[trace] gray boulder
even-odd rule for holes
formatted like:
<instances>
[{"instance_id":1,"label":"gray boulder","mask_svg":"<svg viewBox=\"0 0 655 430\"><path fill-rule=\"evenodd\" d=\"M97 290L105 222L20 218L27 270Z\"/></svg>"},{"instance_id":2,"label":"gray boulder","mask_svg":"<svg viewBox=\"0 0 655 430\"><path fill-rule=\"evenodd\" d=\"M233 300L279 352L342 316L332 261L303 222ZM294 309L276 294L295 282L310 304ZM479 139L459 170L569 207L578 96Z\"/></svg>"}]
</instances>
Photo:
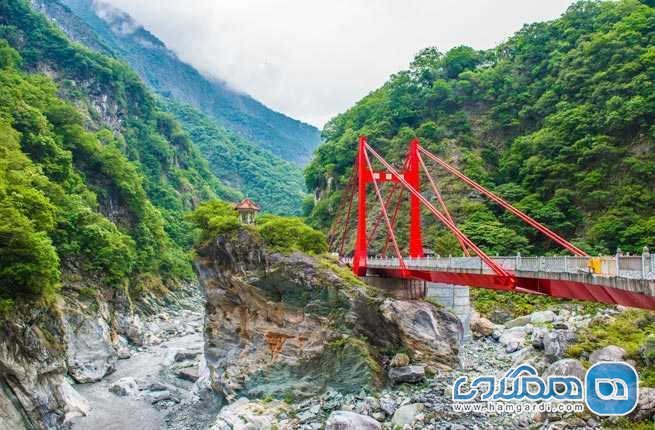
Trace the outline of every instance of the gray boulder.
<instances>
[{"instance_id":1,"label":"gray boulder","mask_svg":"<svg viewBox=\"0 0 655 430\"><path fill-rule=\"evenodd\" d=\"M527 333L527 328L523 326L516 326L518 327L513 327L506 330L500 335L499 342L506 347L506 352L511 353L516 351L520 349L524 346Z\"/></svg>"},{"instance_id":2,"label":"gray boulder","mask_svg":"<svg viewBox=\"0 0 655 430\"><path fill-rule=\"evenodd\" d=\"M424 380L425 376L425 367L420 365L411 365L409 366L390 368L389 373L389 378L392 382L397 383L415 383Z\"/></svg>"},{"instance_id":3,"label":"gray boulder","mask_svg":"<svg viewBox=\"0 0 655 430\"><path fill-rule=\"evenodd\" d=\"M168 400L175 400L175 398L170 391L166 390L161 391L155 391L147 392L145 395L146 400L153 404L161 401Z\"/></svg>"},{"instance_id":4,"label":"gray boulder","mask_svg":"<svg viewBox=\"0 0 655 430\"><path fill-rule=\"evenodd\" d=\"M279 401L263 402L255 401L251 401L246 398L239 398L238 400L222 408L210 430L271 430L283 428L290 428L282 421L278 420L278 416L282 414L288 414L289 410L289 406L283 402Z\"/></svg>"},{"instance_id":5,"label":"gray boulder","mask_svg":"<svg viewBox=\"0 0 655 430\"><path fill-rule=\"evenodd\" d=\"M198 366L192 366L194 367L183 368L177 371L176 374L178 378L192 382L195 382L200 378Z\"/></svg>"},{"instance_id":6,"label":"gray boulder","mask_svg":"<svg viewBox=\"0 0 655 430\"><path fill-rule=\"evenodd\" d=\"M655 388L640 388L639 392L639 396L638 403L636 409L632 412L631 417L638 421L652 421L655 417Z\"/></svg>"},{"instance_id":7,"label":"gray boulder","mask_svg":"<svg viewBox=\"0 0 655 430\"><path fill-rule=\"evenodd\" d=\"M67 353L68 372L77 383L86 383L98 381L114 370L117 359L117 354L112 343L108 324L99 316L91 317L80 312L66 315L64 327L67 333Z\"/></svg>"},{"instance_id":8,"label":"gray boulder","mask_svg":"<svg viewBox=\"0 0 655 430\"><path fill-rule=\"evenodd\" d=\"M175 362L181 362L189 360L193 360L197 358L201 353L201 351L180 351L175 354L174 359Z\"/></svg>"},{"instance_id":9,"label":"gray boulder","mask_svg":"<svg viewBox=\"0 0 655 430\"><path fill-rule=\"evenodd\" d=\"M379 422L369 416L357 414L353 412L345 411L333 411L327 419L325 426L325 430L380 430L382 427Z\"/></svg>"},{"instance_id":10,"label":"gray boulder","mask_svg":"<svg viewBox=\"0 0 655 430\"><path fill-rule=\"evenodd\" d=\"M118 396L123 397L128 397L135 396L138 392L138 386L134 378L130 377L124 377L112 383L109 388L109 391Z\"/></svg>"},{"instance_id":11,"label":"gray boulder","mask_svg":"<svg viewBox=\"0 0 655 430\"><path fill-rule=\"evenodd\" d=\"M530 315L530 322L534 324L542 324L547 322L551 322L555 320L557 316L553 311L549 310L544 310L546 311L541 311L535 312Z\"/></svg>"},{"instance_id":12,"label":"gray boulder","mask_svg":"<svg viewBox=\"0 0 655 430\"><path fill-rule=\"evenodd\" d=\"M548 330L546 328L538 327L533 330L533 331L531 335L531 342L533 347L537 349L543 349L544 347L544 337L548 334Z\"/></svg>"},{"instance_id":13,"label":"gray boulder","mask_svg":"<svg viewBox=\"0 0 655 430\"><path fill-rule=\"evenodd\" d=\"M512 367L516 367L522 364L530 364L538 371L544 370L546 366L543 355L532 346L528 346L511 354L512 360Z\"/></svg>"},{"instance_id":14,"label":"gray boulder","mask_svg":"<svg viewBox=\"0 0 655 430\"><path fill-rule=\"evenodd\" d=\"M503 324L507 329L524 326L529 323L530 323L531 319L529 315L524 315L526 316L521 316L506 322Z\"/></svg>"},{"instance_id":15,"label":"gray boulder","mask_svg":"<svg viewBox=\"0 0 655 430\"><path fill-rule=\"evenodd\" d=\"M495 324L488 319L483 317L479 317L475 318L472 318L470 322L470 328L474 336L479 337L484 337L492 335L495 328Z\"/></svg>"},{"instance_id":16,"label":"gray boulder","mask_svg":"<svg viewBox=\"0 0 655 430\"><path fill-rule=\"evenodd\" d=\"M556 329L544 335L543 340L544 353L547 359L551 361L555 361L563 357L564 354L572 343L576 341L576 336L574 330L566 330Z\"/></svg>"},{"instance_id":17,"label":"gray boulder","mask_svg":"<svg viewBox=\"0 0 655 430\"><path fill-rule=\"evenodd\" d=\"M613 345L609 345L609 346L599 349L591 353L589 357L589 361L593 364L600 362L607 361L623 361L626 352L623 348Z\"/></svg>"},{"instance_id":18,"label":"gray boulder","mask_svg":"<svg viewBox=\"0 0 655 430\"><path fill-rule=\"evenodd\" d=\"M542 375L545 378L549 376L573 376L577 377L584 382L585 370L582 364L579 360L573 359L561 359L550 365Z\"/></svg>"},{"instance_id":19,"label":"gray boulder","mask_svg":"<svg viewBox=\"0 0 655 430\"><path fill-rule=\"evenodd\" d=\"M142 347L145 343L146 334L144 325L138 315L134 315L129 317L125 319L125 333L128 339L134 344Z\"/></svg>"},{"instance_id":20,"label":"gray boulder","mask_svg":"<svg viewBox=\"0 0 655 430\"><path fill-rule=\"evenodd\" d=\"M419 414L423 411L424 407L423 403L416 403L404 405L397 409L392 418L391 423L394 428L397 426L403 428L407 425L412 426L417 419Z\"/></svg>"},{"instance_id":21,"label":"gray boulder","mask_svg":"<svg viewBox=\"0 0 655 430\"><path fill-rule=\"evenodd\" d=\"M381 316L388 324L396 329L403 345L412 350L415 360L434 367L450 369L459 366L459 341L463 333L462 323L454 314L422 301L404 301L387 298L380 306Z\"/></svg>"},{"instance_id":22,"label":"gray boulder","mask_svg":"<svg viewBox=\"0 0 655 430\"><path fill-rule=\"evenodd\" d=\"M393 416L393 415L397 409L397 402L393 399L389 397L383 397L379 399L380 409L388 416Z\"/></svg>"}]
</instances>

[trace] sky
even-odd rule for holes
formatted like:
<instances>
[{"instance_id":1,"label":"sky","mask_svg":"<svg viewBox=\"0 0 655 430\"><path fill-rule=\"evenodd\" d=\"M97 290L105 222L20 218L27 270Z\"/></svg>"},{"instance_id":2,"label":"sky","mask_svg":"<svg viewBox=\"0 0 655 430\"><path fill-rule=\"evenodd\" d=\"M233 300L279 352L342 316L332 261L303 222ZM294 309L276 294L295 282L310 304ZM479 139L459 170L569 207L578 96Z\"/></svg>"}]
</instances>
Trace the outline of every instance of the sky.
<instances>
[{"instance_id":1,"label":"sky","mask_svg":"<svg viewBox=\"0 0 655 430\"><path fill-rule=\"evenodd\" d=\"M332 117L346 110L368 93L381 85L394 73L407 68L414 55L424 47L435 46L443 51L462 44L481 49L490 48L505 40L527 23L553 19L561 15L573 1L565 0L105 0L128 13L163 41L183 60L191 64L205 74L225 80L234 88L246 92L273 109L319 127Z\"/></svg>"}]
</instances>

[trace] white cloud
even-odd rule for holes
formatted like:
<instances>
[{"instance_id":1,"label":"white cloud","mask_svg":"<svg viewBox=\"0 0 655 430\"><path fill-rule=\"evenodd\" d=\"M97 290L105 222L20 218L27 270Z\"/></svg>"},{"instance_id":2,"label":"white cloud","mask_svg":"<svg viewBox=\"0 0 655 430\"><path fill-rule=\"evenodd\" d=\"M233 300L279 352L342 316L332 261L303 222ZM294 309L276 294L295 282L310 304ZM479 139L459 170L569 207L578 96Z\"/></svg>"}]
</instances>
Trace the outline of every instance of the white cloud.
<instances>
[{"instance_id":1,"label":"white cloud","mask_svg":"<svg viewBox=\"0 0 655 430\"><path fill-rule=\"evenodd\" d=\"M571 0L277 0L105 0L129 13L161 39L184 60L206 73L223 79L273 108L293 117L321 126L330 118L351 106L360 98L386 81L389 75L407 67L415 53L426 46L436 46L443 51L463 43L478 49L489 48L504 40L527 23L556 18L571 4Z\"/></svg>"}]
</instances>

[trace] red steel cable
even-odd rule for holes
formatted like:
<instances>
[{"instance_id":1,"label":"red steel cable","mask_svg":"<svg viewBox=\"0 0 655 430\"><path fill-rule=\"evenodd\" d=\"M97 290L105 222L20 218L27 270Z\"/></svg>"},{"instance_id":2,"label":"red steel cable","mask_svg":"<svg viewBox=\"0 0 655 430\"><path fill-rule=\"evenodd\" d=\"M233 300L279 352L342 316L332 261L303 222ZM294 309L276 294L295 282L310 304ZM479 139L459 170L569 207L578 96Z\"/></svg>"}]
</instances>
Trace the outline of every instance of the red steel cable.
<instances>
[{"instance_id":1,"label":"red steel cable","mask_svg":"<svg viewBox=\"0 0 655 430\"><path fill-rule=\"evenodd\" d=\"M516 280L512 275L497 264L490 258L465 235L427 200L420 192L415 189L388 163L371 147L366 142L365 146L385 167L390 172L398 179L412 195L416 196L439 220L451 230L456 237L461 238L468 247L475 252L490 269L499 276L504 279L507 284L514 285Z\"/></svg>"},{"instance_id":2,"label":"red steel cable","mask_svg":"<svg viewBox=\"0 0 655 430\"><path fill-rule=\"evenodd\" d=\"M496 195L468 177L447 163L431 153L419 145L418 150L437 163L449 172L464 182L468 185L486 196L516 216L520 219L539 231L571 252L575 255L588 257L589 255L569 242L565 239L542 224L522 212L500 197Z\"/></svg>"},{"instance_id":3,"label":"red steel cable","mask_svg":"<svg viewBox=\"0 0 655 430\"><path fill-rule=\"evenodd\" d=\"M387 226L388 232L391 237L392 242L397 256L399 260L400 268L402 271L407 270L402 256L394 235L392 227L385 207L383 201L377 182L377 180L373 174L372 176L375 191L379 201L381 205L381 211L384 217L385 222ZM365 150L364 153L364 157L370 172L373 173L373 171L370 160ZM370 148L367 143L364 146Z\"/></svg>"},{"instance_id":4,"label":"red steel cable","mask_svg":"<svg viewBox=\"0 0 655 430\"><path fill-rule=\"evenodd\" d=\"M438 200L443 210L444 215L454 224L455 223L443 199L441 194L438 189L432 177L427 169L422 157L419 152L418 156L418 160L428 179L432 189ZM466 256L470 256L470 252L464 243L460 238L457 238L461 248Z\"/></svg>"}]
</instances>

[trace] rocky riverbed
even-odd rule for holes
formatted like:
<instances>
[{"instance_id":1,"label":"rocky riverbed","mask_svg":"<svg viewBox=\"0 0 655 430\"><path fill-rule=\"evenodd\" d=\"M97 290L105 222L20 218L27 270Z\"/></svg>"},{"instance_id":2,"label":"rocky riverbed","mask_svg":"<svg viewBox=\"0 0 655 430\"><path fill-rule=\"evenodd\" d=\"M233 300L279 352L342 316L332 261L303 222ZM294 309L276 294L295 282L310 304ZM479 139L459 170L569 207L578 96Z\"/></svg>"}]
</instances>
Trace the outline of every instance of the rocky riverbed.
<instances>
[{"instance_id":1,"label":"rocky riverbed","mask_svg":"<svg viewBox=\"0 0 655 430\"><path fill-rule=\"evenodd\" d=\"M136 302L114 290L88 298L79 287L48 314L25 309L0 336L0 430L69 428L76 429L268 430L465 429L562 429L618 427L619 420L602 420L591 414L487 414L454 412L451 399L453 382L460 376L501 375L514 366L528 362L543 375L571 375L581 377L589 364L604 360L628 360L628 353L614 344L590 352L576 360L566 355L579 333L592 323L607 324L625 310L603 307L592 314L575 304L561 304L513 319L487 319L475 314L471 319L472 340L460 344L462 325L450 312L425 300L400 300L364 283L330 257L277 253L266 248L251 229L220 237L198 250L196 265L200 285L188 284L165 295L140 297ZM641 388L639 403L629 419L651 423L655 414L655 389ZM644 357L655 357L655 341L650 350Z\"/></svg>"},{"instance_id":2,"label":"rocky riverbed","mask_svg":"<svg viewBox=\"0 0 655 430\"><path fill-rule=\"evenodd\" d=\"M356 393L345 393L333 390L298 402L283 402L267 399L248 399L243 397L222 409L213 428L217 430L256 429L346 430L369 429L441 429L445 430L484 429L577 429L624 428L626 422L615 419L602 419L588 412L580 414L487 414L454 412L451 400L453 381L464 374L470 379L480 375L501 375L511 367L523 363L533 364L542 375L571 375L583 378L584 368L580 361L564 357L567 343L573 339L568 333L562 335L561 330L575 330L585 326L595 319L606 319L617 313L614 309L605 310L595 315L580 314L565 307L538 312L508 322L504 325L495 324L478 316L473 317L474 338L462 344L459 355L460 365L452 370L434 370L434 374L421 374L410 383L390 384L379 390L364 389ZM628 419L652 424L655 413L655 390L642 387L638 406ZM625 351L615 345L593 352L589 358L591 363L603 360L624 360ZM406 365L407 358L393 359L388 370L391 377L395 365Z\"/></svg>"},{"instance_id":3,"label":"rocky riverbed","mask_svg":"<svg viewBox=\"0 0 655 430\"><path fill-rule=\"evenodd\" d=\"M86 415L74 418L71 425L74 430L115 429L131 429L156 430L165 428L180 429L204 429L212 422L221 405L218 397L203 389L202 373L206 373L203 349L204 341L202 332L204 312L201 305L193 309L185 309L175 312L163 312L151 318L146 324L150 329L149 336L151 340L143 346L128 345L126 353L116 364L115 371L99 382L75 385L75 389L85 398L89 405Z\"/></svg>"}]
</instances>

